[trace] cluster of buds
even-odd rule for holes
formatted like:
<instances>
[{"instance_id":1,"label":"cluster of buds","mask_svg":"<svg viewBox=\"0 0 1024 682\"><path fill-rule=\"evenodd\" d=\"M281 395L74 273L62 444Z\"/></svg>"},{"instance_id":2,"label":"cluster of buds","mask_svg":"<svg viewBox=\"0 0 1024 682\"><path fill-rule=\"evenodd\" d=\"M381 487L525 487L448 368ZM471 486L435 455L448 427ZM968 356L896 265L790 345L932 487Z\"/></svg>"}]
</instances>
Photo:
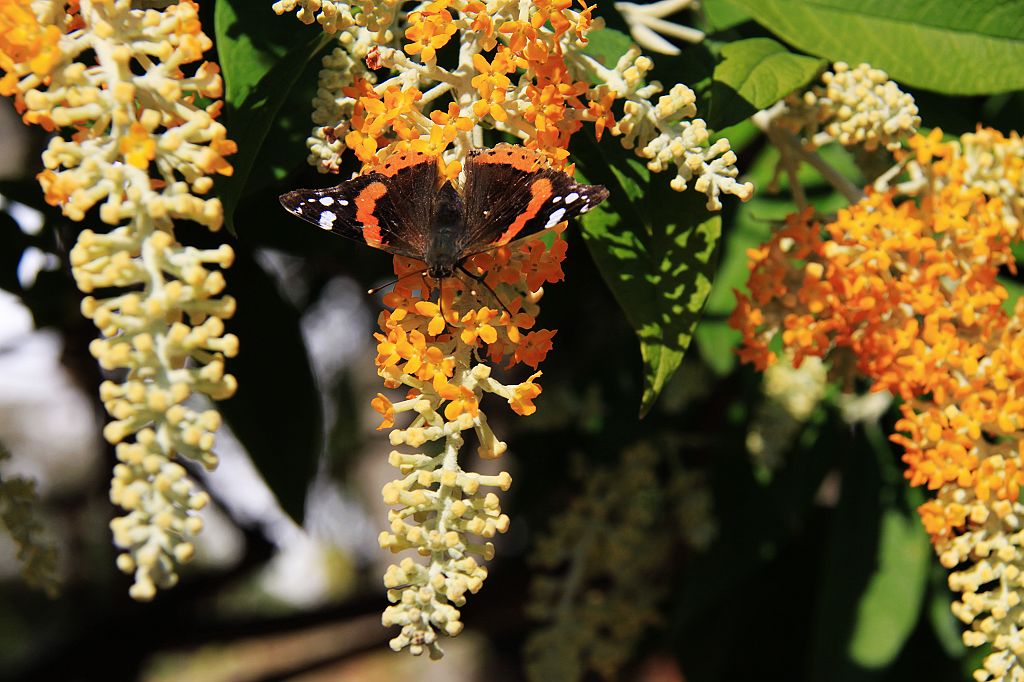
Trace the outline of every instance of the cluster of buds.
<instances>
[{"instance_id":1,"label":"cluster of buds","mask_svg":"<svg viewBox=\"0 0 1024 682\"><path fill-rule=\"evenodd\" d=\"M47 538L44 526L40 519L40 500L34 481L18 476L0 476L0 523L7 531L18 548L17 557L22 564L22 576L26 583L44 591L52 597L58 593L60 585L57 548ZM0 443L0 465L10 459L10 452Z\"/></svg>"},{"instance_id":2,"label":"cluster of buds","mask_svg":"<svg viewBox=\"0 0 1024 682\"><path fill-rule=\"evenodd\" d=\"M1005 207L1020 181L1018 162L1005 161L1005 182L993 182L994 158L1007 159L1019 140L984 130L953 143L941 143L941 131L909 141L916 163L930 180L915 198L898 200L895 190L872 193L822 227L811 220L811 210L792 215L770 243L751 251L750 297L741 296L732 323L744 334L743 358L763 368L777 361L769 345L777 334L795 362L824 357L837 347L848 348L875 391L890 391L904 400L892 440L902 446L910 485L926 485L935 495L918 509L941 563L952 571L948 584L961 595L952 611L972 628L963 637L968 646L993 646L975 680L1011 680L1024 676L1019 633L1024 586L1019 578L1024 561L1020 487L1024 480L1024 448L1020 415L1024 405L1024 364L1020 363L1024 302L1019 299L1011 313L1004 305L1009 293L996 281L1000 268L1017 269L1010 245L1021 238L1020 224ZM983 155L964 151L981 140L1006 147Z\"/></svg>"},{"instance_id":3,"label":"cluster of buds","mask_svg":"<svg viewBox=\"0 0 1024 682\"><path fill-rule=\"evenodd\" d=\"M208 501L174 459L181 456L211 469L217 463L211 447L221 418L216 410L199 408L193 396L223 399L235 392L235 379L225 372L224 359L238 352L238 339L225 332L223 320L234 313L234 299L222 295L226 283L221 270L232 264L233 252L229 246L206 250L183 246L174 239L174 220L191 220L217 231L223 219L219 200L202 198L212 187L214 174L231 174L224 156L236 150L218 121L219 100L199 108L197 100L211 101L221 96L222 85L216 64L199 61L212 42L201 30L197 4L187 0L159 9L136 9L131 0L83 0L69 3L53 0L12 11L4 2L0 15L22 23L6 36L35 36L37 42L14 49L1 43L4 94L13 94L25 121L74 133L53 137L42 158L46 169L38 175L48 201L76 221L99 204L98 219L114 228L102 233L83 229L69 257L78 288L89 295L82 302L82 313L94 321L102 336L89 347L101 366L119 378L103 383L100 396L113 419L103 430L107 440L118 447L110 498L128 513L112 522L115 543L124 550L117 566L134 576L131 596L145 600L177 581L177 566L193 556L192 538L203 525L196 514Z\"/></svg>"},{"instance_id":4,"label":"cluster of buds","mask_svg":"<svg viewBox=\"0 0 1024 682\"><path fill-rule=\"evenodd\" d=\"M801 93L795 93L786 98L784 110L774 120L775 124L799 136L806 148L815 149L835 141L845 146L858 146L869 152L881 146L890 151L899 149L903 141L913 135L920 123L917 107L912 96L902 91L896 82L890 80L884 71L862 64L852 68L846 63L836 62L832 69L821 75L822 84Z\"/></svg>"},{"instance_id":5,"label":"cluster of buds","mask_svg":"<svg viewBox=\"0 0 1024 682\"><path fill-rule=\"evenodd\" d=\"M595 466L592 461L577 460L576 478L581 490L538 541L530 561L538 571L532 581L527 613L542 624L527 639L526 652L528 678L537 682L556 680L571 682L587 678L588 670L598 673L602 679L616 679L647 629L661 622L661 601L666 595L665 578L669 572L674 543L679 539L697 552L707 548L717 533L708 486L702 472L687 470L671 459L671 449L644 441L623 451L618 461L608 467Z\"/></svg>"}]
</instances>

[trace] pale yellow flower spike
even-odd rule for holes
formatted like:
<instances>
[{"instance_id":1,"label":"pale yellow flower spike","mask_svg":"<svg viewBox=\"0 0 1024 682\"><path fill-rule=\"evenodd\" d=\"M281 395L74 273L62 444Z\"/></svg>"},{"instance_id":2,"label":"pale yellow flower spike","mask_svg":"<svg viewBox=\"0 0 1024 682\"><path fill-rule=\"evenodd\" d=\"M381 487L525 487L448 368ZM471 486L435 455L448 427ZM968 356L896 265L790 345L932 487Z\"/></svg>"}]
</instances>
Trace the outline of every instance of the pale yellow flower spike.
<instances>
[{"instance_id":1,"label":"pale yellow flower spike","mask_svg":"<svg viewBox=\"0 0 1024 682\"><path fill-rule=\"evenodd\" d=\"M211 174L232 172L224 157L236 149L216 119L221 102L199 109L193 100L220 98L222 86L217 65L206 62L189 69L212 44L200 27L197 4L186 0L163 9L134 10L130 0L82 0L77 11L63 2L37 2L17 13L0 0L0 22L14 17L23 22L23 34L41 34L38 55L0 43L5 92L14 94L27 122L76 131L72 137L54 136L42 158L47 169L38 175L48 201L76 221L98 203L100 220L116 228L102 234L84 229L70 254L73 275L82 292L105 291L102 297L85 296L81 312L94 321L102 335L89 348L105 371L128 370L123 382L104 381L100 396L113 419L104 429L104 437L118 447L110 498L129 513L111 522L115 543L126 551L118 557L118 568L135 576L130 595L143 601L153 597L157 588L175 585L178 565L189 560L195 550L190 540L203 526L196 512L208 503L208 495L196 489L174 457L186 457L211 470L216 464L213 433L221 422L218 411L195 406L193 393L219 400L233 395L236 380L224 372L224 358L237 354L238 338L225 333L223 319L232 316L236 302L222 293L226 283L220 269L230 266L234 253L228 245L206 251L178 244L174 236L174 219L192 220L217 231L224 216L219 200L201 198L212 186ZM17 59L33 59L27 67Z\"/></svg>"}]
</instances>

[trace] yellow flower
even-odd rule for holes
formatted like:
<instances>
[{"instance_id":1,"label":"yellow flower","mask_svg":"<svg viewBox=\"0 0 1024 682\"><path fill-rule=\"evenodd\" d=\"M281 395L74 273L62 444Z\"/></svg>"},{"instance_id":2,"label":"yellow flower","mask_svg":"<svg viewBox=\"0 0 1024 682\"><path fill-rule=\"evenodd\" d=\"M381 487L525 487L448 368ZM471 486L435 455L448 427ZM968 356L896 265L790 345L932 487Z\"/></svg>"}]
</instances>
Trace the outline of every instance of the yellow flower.
<instances>
[{"instance_id":1,"label":"yellow flower","mask_svg":"<svg viewBox=\"0 0 1024 682\"><path fill-rule=\"evenodd\" d=\"M121 138L119 142L119 149L128 164L141 169L147 169L150 161L154 159L156 154L156 141L147 129L141 123L135 122L130 126L129 134Z\"/></svg>"}]
</instances>

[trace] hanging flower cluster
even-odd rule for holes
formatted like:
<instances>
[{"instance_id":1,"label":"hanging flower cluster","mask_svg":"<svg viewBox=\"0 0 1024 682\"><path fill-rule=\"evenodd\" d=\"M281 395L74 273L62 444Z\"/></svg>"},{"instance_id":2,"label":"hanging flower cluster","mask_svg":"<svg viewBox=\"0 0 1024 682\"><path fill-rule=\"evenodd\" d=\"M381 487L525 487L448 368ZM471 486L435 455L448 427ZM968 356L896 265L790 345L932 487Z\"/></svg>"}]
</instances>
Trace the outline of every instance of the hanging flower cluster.
<instances>
[{"instance_id":1,"label":"hanging flower cluster","mask_svg":"<svg viewBox=\"0 0 1024 682\"><path fill-rule=\"evenodd\" d=\"M190 559L195 549L190 540L203 526L195 513L207 503L208 495L197 490L175 457L185 457L211 469L218 462L211 449L220 420L217 410L196 408L192 395L226 399L236 390L234 378L225 373L224 359L237 353L238 340L225 332L223 321L235 311L233 298L222 295L226 283L220 269L230 266L234 253L228 245L206 251L178 244L174 235L174 220L191 220L217 231L223 219L219 200L202 198L212 187L212 175L232 172L224 157L236 150L216 118L222 103L197 104L221 97L221 81L216 64L199 62L211 43L201 29L196 3L185 0L162 9L136 9L130 0L41 1L30 3L0 2L0 92L13 96L25 121L60 130L42 156L46 169L38 176L48 202L76 221L99 204L98 219L114 228L104 233L84 229L69 256L78 288L86 293L81 312L94 321L102 335L89 348L105 370L121 372L101 386L101 397L112 418L103 435L118 447L110 498L129 513L111 522L115 542L123 551L117 565L135 578L130 593L137 599L152 599L157 588L175 585L178 565Z\"/></svg>"},{"instance_id":2,"label":"hanging flower cluster","mask_svg":"<svg viewBox=\"0 0 1024 682\"><path fill-rule=\"evenodd\" d=\"M18 549L17 556L22 565L21 575L27 584L42 590L52 597L57 595L61 585L57 549L50 539L40 518L40 500L34 481L18 476L0 476L0 524L10 535ZM10 459L10 452L0 443L0 465Z\"/></svg>"},{"instance_id":3,"label":"hanging flower cluster","mask_svg":"<svg viewBox=\"0 0 1024 682\"><path fill-rule=\"evenodd\" d=\"M902 418L892 439L905 448L906 475L912 485L926 485L936 496L918 509L942 564L951 570L950 586L961 595L952 611L973 628L963 636L968 646L991 645L993 650L975 676L979 681L1019 679L1024 673L1021 638L1024 554L1020 486L1024 479L1022 416L1024 408L1024 299L1008 310L1008 291L996 280L1001 268L1016 272L1010 245L1021 238L1020 224L1009 207L1022 190L1018 136L1007 139L993 131L980 130L953 143L941 143L941 132L910 140L914 161L928 182L919 184L918 199L898 199L896 191L873 192L822 227L809 210L790 216L771 242L750 252L750 296L741 296L731 323L744 334L743 358L763 369L778 359L769 346L777 334L796 364L844 346L852 351L858 370L873 381L873 391L888 390L903 397Z\"/></svg>"},{"instance_id":4,"label":"hanging flower cluster","mask_svg":"<svg viewBox=\"0 0 1024 682\"><path fill-rule=\"evenodd\" d=\"M340 47L324 58L313 118L317 126L309 140L310 162L324 172L337 172L344 149L352 149L364 164L406 148L444 156L451 179L456 177L469 150L483 146L485 128L511 134L563 167L567 161L569 139L588 121L599 138L607 130L644 159L653 172L674 168L672 187L680 192L691 185L708 196L708 208L720 209L719 196L724 193L748 199L753 185L736 182L735 156L725 138L712 144L705 122L696 117L693 90L679 83L654 100L664 89L661 83L644 81L654 62L632 47L614 65L605 65L585 52L588 31L600 22L585 3L576 11L567 0L489 0L437 0L421 3L411 12L401 12L401 2L322 2L318 0L281 0L273 5L278 14L298 9L299 19L339 34ZM384 69L392 74L380 81L376 72Z\"/></svg>"},{"instance_id":5,"label":"hanging flower cluster","mask_svg":"<svg viewBox=\"0 0 1024 682\"><path fill-rule=\"evenodd\" d=\"M438 157L443 177L456 185L469 151L485 146L487 129L512 136L554 168L569 170L569 140L588 123L599 138L608 131L646 160L651 171L674 170L671 186L680 192L691 185L708 196L708 206L718 210L722 193L749 199L753 186L736 182L735 156L724 139L711 144L705 122L696 118L694 93L682 83L669 88L645 80L654 63L634 47L607 66L586 52L587 34L600 22L584 2L574 9L570 0L436 0L405 8L402 2L329 2L321 0L280 0L272 6L280 14L297 10L298 19L338 35L339 45L323 59L313 117L316 127L308 142L311 163L323 172L337 172L347 149L370 171L394 154L410 150ZM554 240L536 237L472 258L468 266L482 281L454 278L440 284L437 303L430 299L435 283L416 276L405 277L384 301L392 309L381 314L377 366L388 387L406 386L406 398L396 401L379 394L372 404L383 416L382 428L392 428L401 412L415 413L410 424L391 430L391 444L416 451L394 451L390 459L404 476L384 487L384 501L392 506L390 531L381 534L381 545L396 551L415 549L427 562L406 558L389 569L385 579L393 605L384 614L384 624L402 626L391 647L439 656L438 633L456 635L462 628L458 610L468 593L479 589L487 571L480 563L493 552L487 539L508 527L494 489L508 489L509 475L483 476L463 470L458 458L466 430L475 430L482 458L499 457L507 447L492 433L480 402L485 393L495 394L521 416L534 413L540 372L517 382L498 381L494 367L524 364L535 369L552 346L553 331L533 330L544 283L560 281L566 242L557 236L564 225L556 226ZM423 266L398 259L395 272L401 276Z\"/></svg>"},{"instance_id":6,"label":"hanging flower cluster","mask_svg":"<svg viewBox=\"0 0 1024 682\"><path fill-rule=\"evenodd\" d=\"M664 578L672 570L670 562L679 557L677 540L696 552L706 549L717 533L709 487L702 471L683 469L672 457L670 448L643 441L623 451L617 462L607 467L596 466L592 460L578 459L574 478L581 491L538 541L530 562L537 570L531 583L527 614L541 623L526 642L527 677L534 682L582 680L591 670L606 680L617 679L646 630L661 623L662 603L667 591Z\"/></svg>"},{"instance_id":7,"label":"hanging flower cluster","mask_svg":"<svg viewBox=\"0 0 1024 682\"><path fill-rule=\"evenodd\" d=\"M479 590L488 572L482 563L494 554L489 539L509 528L494 489L507 490L512 482L509 474L484 475L464 470L458 461L466 430L475 432L481 459L499 458L507 449L490 428L480 401L490 393L523 417L537 411L533 401L541 392L538 370L522 381L505 384L497 378L488 362L510 368L521 363L535 369L551 348L552 330L533 330L544 284L564 279L560 264L565 255L564 224L554 229L551 247L537 236L469 259L466 269L482 278L480 282L452 277L443 281L436 302L430 300L433 283L421 275L408 275L419 263L408 259L396 258L396 274L407 275L384 300L393 310L380 313L376 365L386 387L407 389L404 399L395 403L379 393L372 406L382 415L381 429L394 427L397 416L407 412L415 415L409 425L391 430L390 444L406 449L391 452L390 462L403 476L383 487L384 502L395 507L389 512L390 530L380 534L380 545L396 553L411 548L430 560L426 565L407 558L389 568L385 576L389 599L396 603L384 612L384 625L401 625L402 631L390 644L396 651L408 646L415 655L427 649L433 658L442 655L436 631L455 636L462 628L458 609L467 594Z\"/></svg>"}]
</instances>

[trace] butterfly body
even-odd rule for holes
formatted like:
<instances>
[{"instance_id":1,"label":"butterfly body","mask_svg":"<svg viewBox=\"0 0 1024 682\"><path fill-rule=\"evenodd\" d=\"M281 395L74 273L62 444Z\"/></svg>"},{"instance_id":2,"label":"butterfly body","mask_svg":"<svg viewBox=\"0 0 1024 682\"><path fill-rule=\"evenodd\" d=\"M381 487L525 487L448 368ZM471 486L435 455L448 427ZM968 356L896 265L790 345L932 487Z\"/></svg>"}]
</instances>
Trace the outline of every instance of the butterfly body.
<instances>
[{"instance_id":1,"label":"butterfly body","mask_svg":"<svg viewBox=\"0 0 1024 682\"><path fill-rule=\"evenodd\" d=\"M501 144L491 149L475 150L467 157L464 181L460 189L441 176L437 158L421 152L402 152L386 159L378 171L360 175L329 189L299 189L279 197L287 211L321 228L390 253L425 261L429 276L438 280L451 277L467 258L556 225L586 211L607 198L608 192L603 186L579 184L563 171L552 168L538 153L515 145Z\"/></svg>"}]
</instances>

